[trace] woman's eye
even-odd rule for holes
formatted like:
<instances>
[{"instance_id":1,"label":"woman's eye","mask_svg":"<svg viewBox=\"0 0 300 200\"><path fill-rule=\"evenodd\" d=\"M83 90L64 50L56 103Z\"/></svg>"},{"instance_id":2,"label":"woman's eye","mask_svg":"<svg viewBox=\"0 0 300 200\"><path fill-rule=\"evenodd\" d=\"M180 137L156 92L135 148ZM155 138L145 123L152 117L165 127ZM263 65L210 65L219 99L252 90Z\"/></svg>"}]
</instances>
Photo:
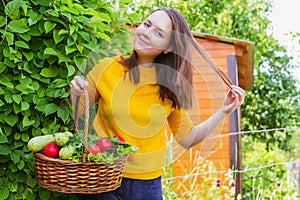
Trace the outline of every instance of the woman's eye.
<instances>
[{"instance_id":1,"label":"woman's eye","mask_svg":"<svg viewBox=\"0 0 300 200\"><path fill-rule=\"evenodd\" d=\"M144 22L144 26L146 27L150 27L150 24L146 22Z\"/></svg>"},{"instance_id":2,"label":"woman's eye","mask_svg":"<svg viewBox=\"0 0 300 200\"><path fill-rule=\"evenodd\" d=\"M163 34L161 32L157 31L157 33L156 33L159 37L163 37Z\"/></svg>"}]
</instances>

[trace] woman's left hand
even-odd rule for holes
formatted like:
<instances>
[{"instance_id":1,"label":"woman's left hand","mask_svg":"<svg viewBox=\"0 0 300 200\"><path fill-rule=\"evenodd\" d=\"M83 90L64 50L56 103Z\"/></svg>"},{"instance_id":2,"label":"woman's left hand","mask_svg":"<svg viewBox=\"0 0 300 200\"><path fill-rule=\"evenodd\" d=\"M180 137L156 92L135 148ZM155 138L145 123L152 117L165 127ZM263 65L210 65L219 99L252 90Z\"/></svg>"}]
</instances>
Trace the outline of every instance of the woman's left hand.
<instances>
[{"instance_id":1,"label":"woman's left hand","mask_svg":"<svg viewBox=\"0 0 300 200\"><path fill-rule=\"evenodd\" d=\"M241 88L237 86L233 85L232 84L232 88L227 94L224 103L223 108L223 112L227 115L229 115L231 113L242 104L244 103L245 93L245 91Z\"/></svg>"}]
</instances>

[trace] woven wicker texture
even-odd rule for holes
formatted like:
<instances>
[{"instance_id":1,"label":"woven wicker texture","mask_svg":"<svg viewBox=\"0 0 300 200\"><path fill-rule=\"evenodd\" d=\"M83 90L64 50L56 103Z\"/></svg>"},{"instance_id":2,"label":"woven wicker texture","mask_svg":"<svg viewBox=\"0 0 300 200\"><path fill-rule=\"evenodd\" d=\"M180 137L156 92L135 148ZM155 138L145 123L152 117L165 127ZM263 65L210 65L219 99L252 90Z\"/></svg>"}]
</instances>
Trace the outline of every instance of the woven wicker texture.
<instances>
[{"instance_id":1,"label":"woven wicker texture","mask_svg":"<svg viewBox=\"0 0 300 200\"><path fill-rule=\"evenodd\" d=\"M82 161L76 163L71 160L64 160L48 157L40 153L34 153L34 159L37 182L44 188L51 191L69 194L74 194L78 193L85 194L95 194L114 190L120 186L122 178L122 173L124 169L126 159L128 155L121 157L112 164L108 164L104 162L90 162L86 161L86 151L84 151ZM88 122L89 110L87 101L86 103L84 131L84 150L87 146ZM75 109L75 134L77 131L77 127L78 119L77 112ZM85 90L85 100L89 99ZM78 98L76 104L76 109L78 106Z\"/></svg>"},{"instance_id":2,"label":"woven wicker texture","mask_svg":"<svg viewBox=\"0 0 300 200\"><path fill-rule=\"evenodd\" d=\"M124 161L127 156L123 157L116 161L111 166L105 163L83 162L74 163L73 161L69 160L61 160L48 157L40 153L34 153L35 163L35 168L37 176L37 182L44 188L52 191L66 193L72 193L93 194L111 191L119 187L121 183L122 178L122 174L124 167Z\"/></svg>"}]
</instances>

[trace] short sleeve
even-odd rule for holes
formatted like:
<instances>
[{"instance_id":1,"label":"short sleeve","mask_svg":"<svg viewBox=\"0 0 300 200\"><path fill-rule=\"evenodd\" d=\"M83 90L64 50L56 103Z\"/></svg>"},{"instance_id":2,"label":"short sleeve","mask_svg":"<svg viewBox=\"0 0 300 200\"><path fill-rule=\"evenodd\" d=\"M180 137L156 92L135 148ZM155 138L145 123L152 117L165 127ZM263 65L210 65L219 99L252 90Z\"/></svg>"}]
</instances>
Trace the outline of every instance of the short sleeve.
<instances>
[{"instance_id":1,"label":"short sleeve","mask_svg":"<svg viewBox=\"0 0 300 200\"><path fill-rule=\"evenodd\" d=\"M189 115L187 110L183 109L174 109L170 114L168 117L168 123L173 135L177 141L180 141L186 137L190 132L194 125Z\"/></svg>"}]
</instances>

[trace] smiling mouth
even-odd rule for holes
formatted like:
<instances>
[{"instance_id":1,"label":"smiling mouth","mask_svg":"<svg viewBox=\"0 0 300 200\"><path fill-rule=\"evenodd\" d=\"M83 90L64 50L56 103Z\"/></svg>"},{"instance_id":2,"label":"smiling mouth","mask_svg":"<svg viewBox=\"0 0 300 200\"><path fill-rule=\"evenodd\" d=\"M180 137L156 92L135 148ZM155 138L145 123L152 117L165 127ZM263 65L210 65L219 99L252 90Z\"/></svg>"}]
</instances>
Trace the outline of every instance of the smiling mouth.
<instances>
[{"instance_id":1,"label":"smiling mouth","mask_svg":"<svg viewBox=\"0 0 300 200\"><path fill-rule=\"evenodd\" d=\"M139 37L138 39L140 42L141 43L144 45L149 45L149 43L144 40L143 39Z\"/></svg>"}]
</instances>

